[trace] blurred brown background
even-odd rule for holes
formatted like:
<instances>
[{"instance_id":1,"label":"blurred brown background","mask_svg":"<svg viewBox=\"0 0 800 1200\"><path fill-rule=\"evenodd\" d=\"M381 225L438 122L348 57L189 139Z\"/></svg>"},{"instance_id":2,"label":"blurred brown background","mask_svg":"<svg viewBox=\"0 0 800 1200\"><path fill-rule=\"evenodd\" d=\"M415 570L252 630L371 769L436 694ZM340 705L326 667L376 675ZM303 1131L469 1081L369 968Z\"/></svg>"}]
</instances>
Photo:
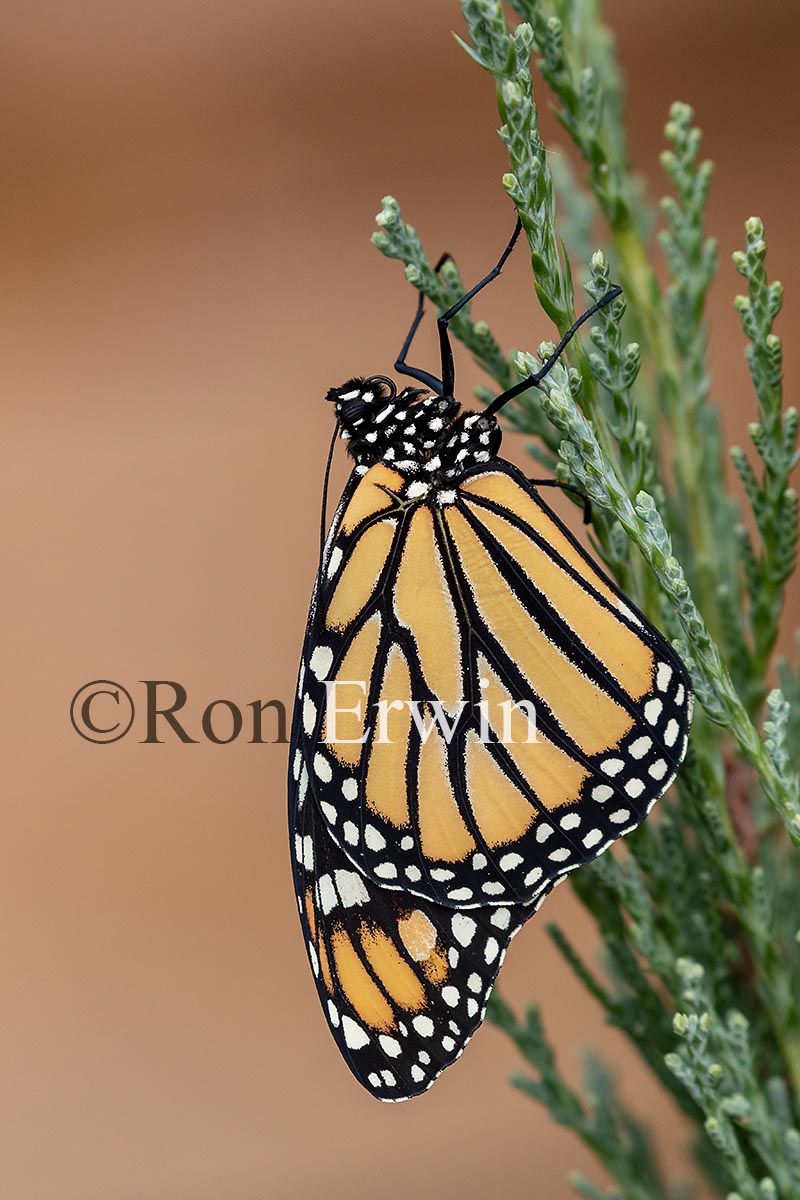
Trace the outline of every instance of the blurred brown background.
<instances>
[{"instance_id":1,"label":"blurred brown background","mask_svg":"<svg viewBox=\"0 0 800 1200\"><path fill-rule=\"evenodd\" d=\"M331 421L323 393L353 372L388 371L413 304L400 270L368 245L381 194L395 193L432 254L449 247L470 281L491 264L511 229L491 81L469 62L449 34L462 26L456 0L292 6L257 0L4 0L0 49L3 439L5 610L2 967L0 1026L0 1173L2 1194L20 1200L259 1200L263 1197L562 1197L568 1166L593 1167L571 1138L505 1084L516 1059L499 1034L487 1028L427 1097L403 1106L378 1106L353 1084L323 1023L299 935L285 842L285 746L138 745L141 730L106 748L83 743L68 726L68 700L83 681L117 679L141 699L141 678L176 678L188 687L193 724L210 699L290 698L316 557L319 485ZM634 159L657 182L662 123L673 98L693 102L718 170L709 209L723 264L712 304L715 389L730 437L742 441L752 404L731 295L740 288L729 260L751 211L766 220L772 270L788 284L787 371L795 379L800 243L796 235L798 7L776 0L700 4L677 0L609 0L627 74ZM641 1067L556 958L539 922L517 939L502 977L511 998L538 998L568 1074L578 1075L582 1046L595 1043L618 1065L628 1091L658 1126L674 1172L683 1131ZM549 331L530 301L524 252L481 306L509 344L533 346ZM592 955L592 928L563 888L548 909ZM461 359L461 395L478 377ZM429 329L419 350L435 361Z\"/></svg>"}]
</instances>

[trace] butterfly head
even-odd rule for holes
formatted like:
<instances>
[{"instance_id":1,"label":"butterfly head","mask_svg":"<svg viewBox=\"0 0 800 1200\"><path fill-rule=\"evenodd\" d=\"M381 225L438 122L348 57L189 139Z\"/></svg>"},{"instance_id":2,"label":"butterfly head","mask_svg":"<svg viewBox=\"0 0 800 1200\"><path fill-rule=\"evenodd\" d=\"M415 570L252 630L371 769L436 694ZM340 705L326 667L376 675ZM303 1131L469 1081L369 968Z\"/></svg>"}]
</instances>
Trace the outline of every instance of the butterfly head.
<instances>
[{"instance_id":1,"label":"butterfly head","mask_svg":"<svg viewBox=\"0 0 800 1200\"><path fill-rule=\"evenodd\" d=\"M370 464L380 460L415 463L418 467L426 461L457 413L459 406L453 398L442 398L415 387L407 387L398 392L393 382L381 375L365 378L354 378L328 392L327 399L334 404L343 440L347 441L350 454L361 464Z\"/></svg>"},{"instance_id":2,"label":"butterfly head","mask_svg":"<svg viewBox=\"0 0 800 1200\"><path fill-rule=\"evenodd\" d=\"M335 405L336 414L344 433L352 437L361 430L362 434L371 431L378 423L375 418L387 405L392 406L397 397L396 384L381 375L368 378L352 378L338 388L332 388L328 391L326 399Z\"/></svg>"}]
</instances>

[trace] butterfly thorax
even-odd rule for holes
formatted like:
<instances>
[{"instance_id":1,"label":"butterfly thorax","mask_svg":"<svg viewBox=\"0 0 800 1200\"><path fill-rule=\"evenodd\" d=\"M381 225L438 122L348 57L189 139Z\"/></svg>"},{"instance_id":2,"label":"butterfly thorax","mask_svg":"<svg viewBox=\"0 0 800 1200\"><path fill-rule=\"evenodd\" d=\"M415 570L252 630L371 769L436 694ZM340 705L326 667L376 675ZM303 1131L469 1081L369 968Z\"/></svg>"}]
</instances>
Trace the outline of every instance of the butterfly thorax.
<instances>
[{"instance_id":1,"label":"butterfly thorax","mask_svg":"<svg viewBox=\"0 0 800 1200\"><path fill-rule=\"evenodd\" d=\"M379 462L389 464L405 475L417 477L411 486L420 498L429 491L452 488L468 471L496 456L501 440L501 431L494 417L480 412L464 412L454 398L435 395L421 389L408 387L398 393L391 381L383 377L354 378L328 392L327 399L335 404L342 437L358 467L365 469Z\"/></svg>"}]
</instances>

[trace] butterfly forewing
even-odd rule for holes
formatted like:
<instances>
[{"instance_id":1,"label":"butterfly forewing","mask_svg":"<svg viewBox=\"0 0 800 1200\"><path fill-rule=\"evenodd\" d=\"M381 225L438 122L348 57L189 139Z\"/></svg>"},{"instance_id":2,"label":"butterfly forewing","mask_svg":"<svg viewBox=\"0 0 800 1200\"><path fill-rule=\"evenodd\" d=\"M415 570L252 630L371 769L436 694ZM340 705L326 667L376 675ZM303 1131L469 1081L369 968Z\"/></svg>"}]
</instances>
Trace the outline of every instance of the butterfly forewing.
<instances>
[{"instance_id":1,"label":"butterfly forewing","mask_svg":"<svg viewBox=\"0 0 800 1200\"><path fill-rule=\"evenodd\" d=\"M600 572L517 470L496 458L488 467L471 471L447 494L430 501L424 485L381 463L350 484L327 547L304 652L304 672L296 722L312 793L332 840L364 876L383 889L399 889L449 907L532 903L565 873L595 857L615 839L638 825L671 781L684 754L692 704L686 670L663 638Z\"/></svg>"}]
</instances>

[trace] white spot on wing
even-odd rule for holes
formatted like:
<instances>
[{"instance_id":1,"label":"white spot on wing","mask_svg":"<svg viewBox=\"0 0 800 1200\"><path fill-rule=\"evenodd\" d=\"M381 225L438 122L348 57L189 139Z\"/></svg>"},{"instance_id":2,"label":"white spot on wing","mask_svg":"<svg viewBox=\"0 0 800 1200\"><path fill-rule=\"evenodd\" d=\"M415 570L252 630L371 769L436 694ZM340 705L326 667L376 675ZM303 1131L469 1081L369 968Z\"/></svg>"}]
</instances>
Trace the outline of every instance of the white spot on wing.
<instances>
[{"instance_id":1,"label":"white spot on wing","mask_svg":"<svg viewBox=\"0 0 800 1200\"><path fill-rule=\"evenodd\" d=\"M346 908L369 903L369 894L361 876L355 872L344 870L336 870L335 875L336 886L343 906Z\"/></svg>"},{"instance_id":2,"label":"white spot on wing","mask_svg":"<svg viewBox=\"0 0 800 1200\"><path fill-rule=\"evenodd\" d=\"M315 774L323 782L330 782L332 775L332 768L326 759L319 752L315 754L313 765Z\"/></svg>"},{"instance_id":3,"label":"white spot on wing","mask_svg":"<svg viewBox=\"0 0 800 1200\"><path fill-rule=\"evenodd\" d=\"M460 944L464 947L469 946L473 939L477 926L475 921L464 913L455 913L451 920L451 926L453 935Z\"/></svg>"},{"instance_id":4,"label":"white spot on wing","mask_svg":"<svg viewBox=\"0 0 800 1200\"><path fill-rule=\"evenodd\" d=\"M342 1018L342 1028L346 1045L352 1049L358 1049L362 1048L369 1043L369 1037L361 1026L345 1014Z\"/></svg>"},{"instance_id":5,"label":"white spot on wing","mask_svg":"<svg viewBox=\"0 0 800 1200\"><path fill-rule=\"evenodd\" d=\"M570 855L570 850L564 846L551 852L549 855L550 860L557 862L565 861Z\"/></svg>"},{"instance_id":6,"label":"white spot on wing","mask_svg":"<svg viewBox=\"0 0 800 1200\"><path fill-rule=\"evenodd\" d=\"M624 602L620 598L617 601L617 607L620 613L627 617L630 621L638 626L641 626L642 622Z\"/></svg>"},{"instance_id":7,"label":"white spot on wing","mask_svg":"<svg viewBox=\"0 0 800 1200\"><path fill-rule=\"evenodd\" d=\"M629 746L629 752L632 757L636 759L640 759L645 755L652 745L652 739L646 735L640 737Z\"/></svg>"},{"instance_id":8,"label":"white spot on wing","mask_svg":"<svg viewBox=\"0 0 800 1200\"><path fill-rule=\"evenodd\" d=\"M333 578L339 568L343 555L341 547L337 546L332 550L327 567L327 575L329 579Z\"/></svg>"},{"instance_id":9,"label":"white spot on wing","mask_svg":"<svg viewBox=\"0 0 800 1200\"><path fill-rule=\"evenodd\" d=\"M384 849L386 845L386 841L382 834L372 825L368 824L365 828L364 833L364 841L368 848L376 852Z\"/></svg>"},{"instance_id":10,"label":"white spot on wing","mask_svg":"<svg viewBox=\"0 0 800 1200\"><path fill-rule=\"evenodd\" d=\"M309 661L309 665L311 670L318 680L322 681L326 678L333 660L333 655L330 647L322 645L318 645L314 650Z\"/></svg>"},{"instance_id":11,"label":"white spot on wing","mask_svg":"<svg viewBox=\"0 0 800 1200\"><path fill-rule=\"evenodd\" d=\"M318 884L320 905L324 914L327 915L338 905L338 896L331 877L328 873L319 878Z\"/></svg>"},{"instance_id":12,"label":"white spot on wing","mask_svg":"<svg viewBox=\"0 0 800 1200\"><path fill-rule=\"evenodd\" d=\"M302 705L302 726L310 738L314 730L314 726L317 725L317 707L310 696L306 696L303 700Z\"/></svg>"}]
</instances>

